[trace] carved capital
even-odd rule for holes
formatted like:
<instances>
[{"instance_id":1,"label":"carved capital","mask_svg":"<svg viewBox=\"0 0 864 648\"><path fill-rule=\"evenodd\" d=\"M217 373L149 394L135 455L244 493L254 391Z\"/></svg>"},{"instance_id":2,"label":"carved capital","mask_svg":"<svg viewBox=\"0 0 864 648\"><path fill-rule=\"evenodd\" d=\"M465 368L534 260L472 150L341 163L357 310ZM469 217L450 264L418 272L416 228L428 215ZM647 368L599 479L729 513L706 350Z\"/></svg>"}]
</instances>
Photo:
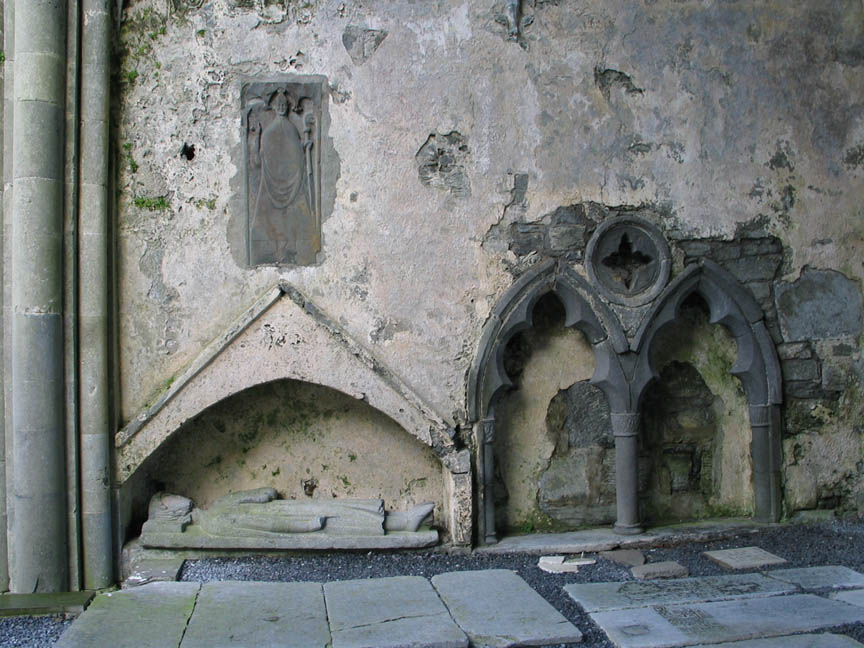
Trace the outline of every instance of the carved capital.
<instances>
[{"instance_id":1,"label":"carved capital","mask_svg":"<svg viewBox=\"0 0 864 648\"><path fill-rule=\"evenodd\" d=\"M770 405L749 405L749 412L751 427L766 427L770 425L772 417L772 410L774 406Z\"/></svg>"},{"instance_id":2,"label":"carved capital","mask_svg":"<svg viewBox=\"0 0 864 648\"><path fill-rule=\"evenodd\" d=\"M640 414L636 412L618 413L611 413L612 430L615 437L631 437L638 436L641 425L641 418Z\"/></svg>"},{"instance_id":3,"label":"carved capital","mask_svg":"<svg viewBox=\"0 0 864 648\"><path fill-rule=\"evenodd\" d=\"M486 418L488 419L483 419L478 423L480 432L482 435L482 439L483 443L490 444L493 442L495 429L495 418Z\"/></svg>"}]
</instances>

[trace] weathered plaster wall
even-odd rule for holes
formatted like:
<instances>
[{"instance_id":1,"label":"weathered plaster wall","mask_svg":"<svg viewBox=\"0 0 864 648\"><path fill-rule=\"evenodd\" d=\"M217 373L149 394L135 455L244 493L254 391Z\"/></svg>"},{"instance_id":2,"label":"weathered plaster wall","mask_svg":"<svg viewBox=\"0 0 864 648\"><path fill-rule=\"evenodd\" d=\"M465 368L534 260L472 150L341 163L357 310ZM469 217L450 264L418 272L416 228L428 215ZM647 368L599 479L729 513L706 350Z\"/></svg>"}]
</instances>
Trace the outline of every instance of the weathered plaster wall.
<instances>
[{"instance_id":1,"label":"weathered plaster wall","mask_svg":"<svg viewBox=\"0 0 864 648\"><path fill-rule=\"evenodd\" d=\"M431 450L409 435L397 424L364 402L328 388L294 381L278 381L242 392L208 409L189 423L147 462L149 477L168 491L185 495L205 508L214 500L230 492L270 485L284 498L383 498L389 509L433 500L440 505L443 487L440 463ZM441 508L435 514L441 520Z\"/></svg>"},{"instance_id":2,"label":"weathered plaster wall","mask_svg":"<svg viewBox=\"0 0 864 648\"><path fill-rule=\"evenodd\" d=\"M497 417L499 421L495 442L496 464L500 472L501 505L496 506L496 515L500 515L500 528L528 530L555 528L557 520L544 514L540 507L540 482L549 468L559 442L556 431L551 429L548 423L550 403L559 393L579 381L589 379L594 370L593 352L582 334L577 331L563 328L563 311L560 317L545 317L535 311L535 327L524 333L518 343L519 349L510 351L511 363L517 375L513 376L515 389L500 399Z\"/></svg>"},{"instance_id":3,"label":"weathered plaster wall","mask_svg":"<svg viewBox=\"0 0 864 648\"><path fill-rule=\"evenodd\" d=\"M775 340L781 347L791 416L786 447L788 506L829 506L837 490L836 505L848 510L862 491L864 444L855 397L862 382L860 301L845 299L840 328L788 326L797 319L823 321L839 295L860 295L864 271L864 106L864 7L856 0L723 2L601 0L522 3L535 20L524 29L522 48L495 19L503 4L490 0L265 2L261 0L138 0L127 3L119 41L117 122L121 416L128 421L279 277L296 284L453 424L463 420L465 375L489 310L514 277L542 254L567 256L581 272L581 258L566 252L576 233L559 208L587 201L600 205L650 207L655 221L672 240L731 239L749 227L779 238L783 264L763 281L762 301L779 309ZM323 225L323 251L316 267L247 269L243 266L240 82L247 77L273 79L289 73L326 75L330 83L329 170L338 175ZM537 223L554 224L539 248L515 245L509 233L524 235ZM813 272L827 272L814 278L838 290L800 290L800 299L783 299L787 289ZM727 410L737 408L728 387L716 386L699 371ZM728 501L743 502L744 492L726 485ZM848 464L835 475L830 457L843 455ZM690 252L675 246L676 271ZM179 155L184 143L196 146L193 159ZM738 423L727 424L723 435L739 435Z\"/></svg>"}]
</instances>

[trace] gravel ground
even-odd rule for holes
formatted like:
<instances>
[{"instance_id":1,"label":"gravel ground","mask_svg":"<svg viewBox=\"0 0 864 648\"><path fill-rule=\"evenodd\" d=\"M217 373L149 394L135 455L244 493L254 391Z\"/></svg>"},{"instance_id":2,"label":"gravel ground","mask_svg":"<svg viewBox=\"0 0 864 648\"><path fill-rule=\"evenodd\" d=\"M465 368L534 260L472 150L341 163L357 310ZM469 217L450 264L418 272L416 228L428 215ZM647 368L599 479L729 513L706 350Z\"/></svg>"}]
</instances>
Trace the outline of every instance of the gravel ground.
<instances>
[{"instance_id":1,"label":"gravel ground","mask_svg":"<svg viewBox=\"0 0 864 648\"><path fill-rule=\"evenodd\" d=\"M302 581L322 582L403 575L417 575L429 578L442 572L487 569L509 569L515 571L584 633L584 642L571 646L585 648L611 648L612 644L583 611L563 592L563 585L575 582L633 581L628 569L599 557L596 564L581 568L577 574L548 574L536 567L537 556L521 554L490 555L478 554L449 554L441 552L410 552L378 553L359 553L304 554L281 558L254 557L244 558L220 558L186 561L180 580L205 582L217 580ZM644 550L649 562L675 560L687 566L694 577L730 573L701 555L703 551L757 545L788 560L784 568L824 565L844 565L864 573L864 521L848 522L835 521L830 523L779 527L741 534L731 539ZM60 617L15 617L0 620L0 646L51 647L69 622ZM864 643L864 622L831 630L847 634Z\"/></svg>"},{"instance_id":2,"label":"gravel ground","mask_svg":"<svg viewBox=\"0 0 864 648\"><path fill-rule=\"evenodd\" d=\"M72 622L72 618L67 618L62 615L52 615L50 616L24 617L12 617L0 619L0 646L7 648L49 648L55 645L61 634Z\"/></svg>"}]
</instances>

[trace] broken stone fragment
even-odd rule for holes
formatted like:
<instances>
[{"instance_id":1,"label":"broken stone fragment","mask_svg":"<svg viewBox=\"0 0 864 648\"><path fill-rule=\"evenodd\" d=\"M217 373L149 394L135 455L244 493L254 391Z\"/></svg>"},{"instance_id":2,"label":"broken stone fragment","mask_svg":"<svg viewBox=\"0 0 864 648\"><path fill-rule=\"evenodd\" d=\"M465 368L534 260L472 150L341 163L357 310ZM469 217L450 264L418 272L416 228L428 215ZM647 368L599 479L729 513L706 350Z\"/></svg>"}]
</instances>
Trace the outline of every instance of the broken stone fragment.
<instances>
[{"instance_id":1,"label":"broken stone fragment","mask_svg":"<svg viewBox=\"0 0 864 648\"><path fill-rule=\"evenodd\" d=\"M672 578L677 578L689 576L689 570L684 566L674 561L663 561L665 562L652 563L636 566L631 569L631 573L635 578L645 580L649 579Z\"/></svg>"},{"instance_id":2,"label":"broken stone fragment","mask_svg":"<svg viewBox=\"0 0 864 648\"><path fill-rule=\"evenodd\" d=\"M644 565L646 561L644 554L640 550L616 550L600 552L599 556L625 566L634 567Z\"/></svg>"}]
</instances>

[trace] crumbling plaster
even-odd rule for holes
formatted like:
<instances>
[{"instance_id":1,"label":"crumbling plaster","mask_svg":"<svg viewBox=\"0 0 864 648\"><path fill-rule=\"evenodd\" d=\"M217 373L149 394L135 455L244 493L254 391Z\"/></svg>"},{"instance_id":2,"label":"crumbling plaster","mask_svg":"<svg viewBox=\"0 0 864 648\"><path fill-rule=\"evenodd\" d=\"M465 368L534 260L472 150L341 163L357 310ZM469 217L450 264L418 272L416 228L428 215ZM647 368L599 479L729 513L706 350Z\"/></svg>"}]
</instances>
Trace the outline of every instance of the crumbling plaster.
<instances>
[{"instance_id":1,"label":"crumbling plaster","mask_svg":"<svg viewBox=\"0 0 864 648\"><path fill-rule=\"evenodd\" d=\"M233 0L213 0L195 8L180 0L127 1L117 63L117 123L121 419L128 422L269 286L282 277L298 287L390 367L441 415L457 424L464 417L465 379L487 314L522 266L511 251L482 243L492 225L538 221L561 206L587 200L608 205L652 205L668 238L732 238L740 224L753 222L782 239L787 255L782 278L794 281L805 266L840 271L859 287L864 279L864 164L856 153L864 144L864 58L861 53L864 8L856 1L789 3L772 0L710 4L664 0L524 3L535 18L523 35L525 48L509 40L495 18L501 7L492 0L352 2L334 0L241 7ZM339 165L333 205L323 224L323 250L317 267L247 269L236 253L242 222L239 91L242 78L276 78L288 73L325 75L330 83L329 134ZM416 155L431 135L457 132L468 149L461 161L471 190L461 195L419 180ZM346 50L341 36L352 24L387 33L375 50L359 64ZM854 417L835 422L861 453L861 433L852 433ZM860 340L850 340L857 380L861 381ZM522 174L528 179L513 210L515 181ZM194 160L179 157L183 143L196 144Z\"/></svg>"}]
</instances>

